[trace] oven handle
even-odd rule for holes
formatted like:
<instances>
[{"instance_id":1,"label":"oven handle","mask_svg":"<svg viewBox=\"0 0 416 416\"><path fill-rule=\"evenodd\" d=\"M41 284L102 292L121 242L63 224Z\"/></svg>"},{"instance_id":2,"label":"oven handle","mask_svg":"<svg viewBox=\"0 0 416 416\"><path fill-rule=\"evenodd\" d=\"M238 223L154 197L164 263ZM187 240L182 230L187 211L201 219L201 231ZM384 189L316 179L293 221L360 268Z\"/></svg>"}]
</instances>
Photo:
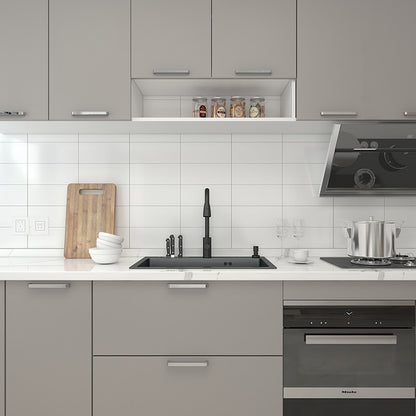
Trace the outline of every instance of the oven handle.
<instances>
[{"instance_id":1,"label":"oven handle","mask_svg":"<svg viewBox=\"0 0 416 416\"><path fill-rule=\"evenodd\" d=\"M415 399L415 389L411 387L350 387L284 387L284 399Z\"/></svg>"},{"instance_id":2,"label":"oven handle","mask_svg":"<svg viewBox=\"0 0 416 416\"><path fill-rule=\"evenodd\" d=\"M357 335L331 334L326 335L305 335L305 343L309 345L397 345L397 335L389 334L385 335L381 334L375 334L373 335L369 334Z\"/></svg>"}]
</instances>

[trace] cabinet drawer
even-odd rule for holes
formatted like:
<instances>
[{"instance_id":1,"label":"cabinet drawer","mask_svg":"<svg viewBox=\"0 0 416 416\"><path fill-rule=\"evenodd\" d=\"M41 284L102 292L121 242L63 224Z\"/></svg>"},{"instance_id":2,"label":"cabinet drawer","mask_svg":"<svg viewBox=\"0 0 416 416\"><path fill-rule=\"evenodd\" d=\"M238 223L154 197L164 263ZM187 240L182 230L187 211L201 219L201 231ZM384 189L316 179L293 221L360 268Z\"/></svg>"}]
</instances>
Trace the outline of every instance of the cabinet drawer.
<instances>
[{"instance_id":1,"label":"cabinet drawer","mask_svg":"<svg viewBox=\"0 0 416 416\"><path fill-rule=\"evenodd\" d=\"M98 282L94 284L93 313L94 355L278 355L282 353L282 287L280 282L225 282L203 283L194 282L170 284L166 282L149 283L145 282Z\"/></svg>"},{"instance_id":2,"label":"cabinet drawer","mask_svg":"<svg viewBox=\"0 0 416 416\"><path fill-rule=\"evenodd\" d=\"M232 415L245 416L278 416L282 414L282 357L94 357L94 416L134 416L138 415L155 416L166 415L197 416L228 416ZM168 363L176 364L168 367Z\"/></svg>"}]
</instances>

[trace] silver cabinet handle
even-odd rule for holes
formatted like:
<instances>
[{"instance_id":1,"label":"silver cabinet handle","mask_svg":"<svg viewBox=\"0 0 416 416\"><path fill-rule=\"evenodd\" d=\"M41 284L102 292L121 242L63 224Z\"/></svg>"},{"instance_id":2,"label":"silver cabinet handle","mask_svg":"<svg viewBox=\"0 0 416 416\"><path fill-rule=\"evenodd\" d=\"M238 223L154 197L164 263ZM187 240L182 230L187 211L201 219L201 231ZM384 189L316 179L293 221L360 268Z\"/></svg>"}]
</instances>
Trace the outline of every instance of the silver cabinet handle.
<instances>
[{"instance_id":1,"label":"silver cabinet handle","mask_svg":"<svg viewBox=\"0 0 416 416\"><path fill-rule=\"evenodd\" d=\"M28 283L28 288L31 289L66 289L70 287L70 283Z\"/></svg>"},{"instance_id":2,"label":"silver cabinet handle","mask_svg":"<svg viewBox=\"0 0 416 416\"><path fill-rule=\"evenodd\" d=\"M187 362L171 361L167 361L167 366L170 367L208 367L208 361L192 362Z\"/></svg>"},{"instance_id":3,"label":"silver cabinet handle","mask_svg":"<svg viewBox=\"0 0 416 416\"><path fill-rule=\"evenodd\" d=\"M110 112L106 111L72 111L72 116L108 116Z\"/></svg>"},{"instance_id":4,"label":"silver cabinet handle","mask_svg":"<svg viewBox=\"0 0 416 416\"><path fill-rule=\"evenodd\" d=\"M272 70L239 70L235 69L234 72L235 75L272 75Z\"/></svg>"},{"instance_id":5,"label":"silver cabinet handle","mask_svg":"<svg viewBox=\"0 0 416 416\"><path fill-rule=\"evenodd\" d=\"M26 113L21 111L0 111L0 116L17 116L22 117L20 116L25 116Z\"/></svg>"},{"instance_id":6,"label":"silver cabinet handle","mask_svg":"<svg viewBox=\"0 0 416 416\"><path fill-rule=\"evenodd\" d=\"M153 69L153 75L190 75L190 71L189 69L179 70L161 70Z\"/></svg>"},{"instance_id":7,"label":"silver cabinet handle","mask_svg":"<svg viewBox=\"0 0 416 416\"><path fill-rule=\"evenodd\" d=\"M380 334L370 335L352 335L334 334L332 335L305 335L305 343L312 345L393 345L397 344L397 335L384 335Z\"/></svg>"},{"instance_id":8,"label":"silver cabinet handle","mask_svg":"<svg viewBox=\"0 0 416 416\"><path fill-rule=\"evenodd\" d=\"M173 283L169 283L168 286L169 289L206 289L208 286L209 285L205 283L201 284L189 284Z\"/></svg>"},{"instance_id":9,"label":"silver cabinet handle","mask_svg":"<svg viewBox=\"0 0 416 416\"><path fill-rule=\"evenodd\" d=\"M416 112L409 112L405 111L403 114L404 116L409 117L416 117Z\"/></svg>"},{"instance_id":10,"label":"silver cabinet handle","mask_svg":"<svg viewBox=\"0 0 416 416\"><path fill-rule=\"evenodd\" d=\"M342 112L336 111L321 111L320 114L323 117L328 117L326 116L334 117L338 116L345 117L349 117L347 116L354 117L358 116L358 113L353 111L340 111Z\"/></svg>"}]
</instances>

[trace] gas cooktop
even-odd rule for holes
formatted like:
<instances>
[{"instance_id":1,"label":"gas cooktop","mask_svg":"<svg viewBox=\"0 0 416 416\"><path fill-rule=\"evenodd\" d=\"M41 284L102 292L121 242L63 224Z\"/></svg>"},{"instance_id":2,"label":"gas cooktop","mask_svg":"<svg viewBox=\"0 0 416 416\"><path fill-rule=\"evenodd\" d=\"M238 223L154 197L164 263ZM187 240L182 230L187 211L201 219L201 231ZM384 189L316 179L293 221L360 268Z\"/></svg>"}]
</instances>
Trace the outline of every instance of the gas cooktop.
<instances>
[{"instance_id":1,"label":"gas cooktop","mask_svg":"<svg viewBox=\"0 0 416 416\"><path fill-rule=\"evenodd\" d=\"M403 269L416 268L416 262L414 258L405 256L384 260L376 259L357 259L349 257L321 257L321 260L336 266L340 268L347 269L372 268L384 267L386 268Z\"/></svg>"}]
</instances>

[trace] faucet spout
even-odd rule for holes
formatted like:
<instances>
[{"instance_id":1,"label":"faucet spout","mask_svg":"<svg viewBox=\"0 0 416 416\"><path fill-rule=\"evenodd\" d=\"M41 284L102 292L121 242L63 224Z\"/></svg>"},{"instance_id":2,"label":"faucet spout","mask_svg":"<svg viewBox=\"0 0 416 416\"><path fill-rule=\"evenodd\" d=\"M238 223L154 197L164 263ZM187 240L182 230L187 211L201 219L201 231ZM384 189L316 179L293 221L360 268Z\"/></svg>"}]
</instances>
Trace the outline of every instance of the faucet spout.
<instances>
[{"instance_id":1,"label":"faucet spout","mask_svg":"<svg viewBox=\"0 0 416 416\"><path fill-rule=\"evenodd\" d=\"M203 216L205 219L205 235L203 238L203 258L211 258L211 238L209 235L209 219L211 216L211 210L210 206L209 197L210 192L209 188L205 188L205 198L203 212Z\"/></svg>"}]
</instances>

